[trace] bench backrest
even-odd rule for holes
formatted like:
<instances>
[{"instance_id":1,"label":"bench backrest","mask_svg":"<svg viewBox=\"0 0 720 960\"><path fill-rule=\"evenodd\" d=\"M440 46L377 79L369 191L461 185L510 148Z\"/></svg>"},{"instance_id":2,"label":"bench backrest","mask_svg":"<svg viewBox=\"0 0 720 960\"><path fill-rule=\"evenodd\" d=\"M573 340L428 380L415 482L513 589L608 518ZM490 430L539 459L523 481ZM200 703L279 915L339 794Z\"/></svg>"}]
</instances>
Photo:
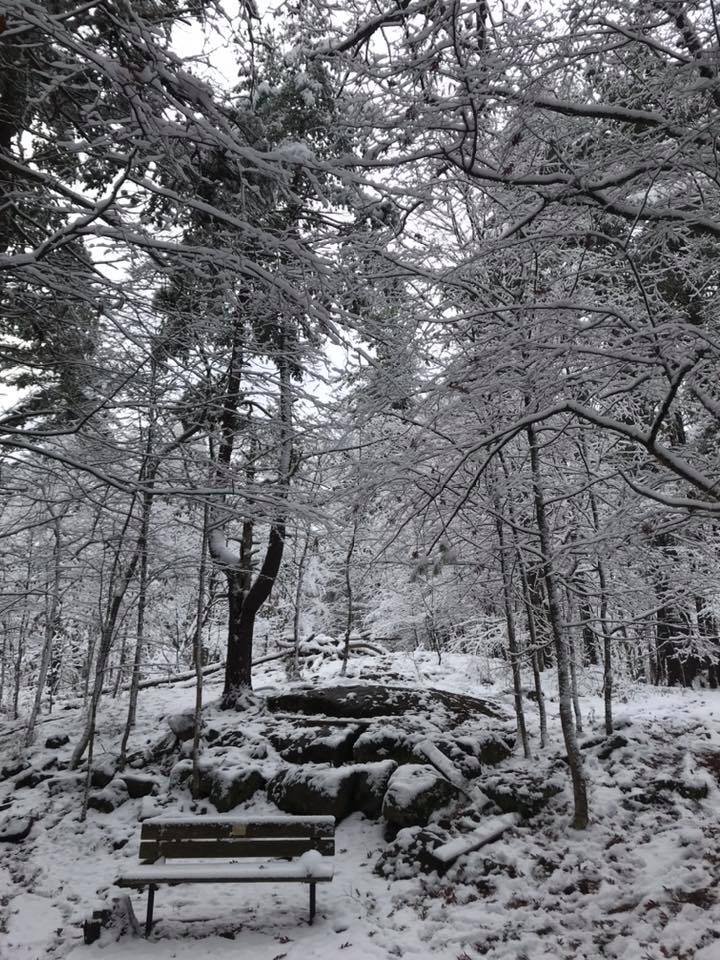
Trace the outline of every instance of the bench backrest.
<instances>
[{"instance_id":1,"label":"bench backrest","mask_svg":"<svg viewBox=\"0 0 720 960\"><path fill-rule=\"evenodd\" d=\"M330 856L335 852L334 833L335 823L333 817L274 817L240 818L194 817L190 818L153 818L142 823L139 857L143 862L151 863L163 857L169 859L260 857L291 858L311 850Z\"/></svg>"}]
</instances>

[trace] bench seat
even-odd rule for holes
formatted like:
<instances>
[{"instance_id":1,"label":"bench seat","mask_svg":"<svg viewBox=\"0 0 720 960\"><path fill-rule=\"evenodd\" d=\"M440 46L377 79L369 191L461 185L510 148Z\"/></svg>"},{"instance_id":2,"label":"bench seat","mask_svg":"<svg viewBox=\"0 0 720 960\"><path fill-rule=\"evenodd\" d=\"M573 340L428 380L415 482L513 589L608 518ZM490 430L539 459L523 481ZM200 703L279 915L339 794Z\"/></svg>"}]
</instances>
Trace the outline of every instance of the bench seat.
<instances>
[{"instance_id":1,"label":"bench seat","mask_svg":"<svg viewBox=\"0 0 720 960\"><path fill-rule=\"evenodd\" d=\"M333 880L334 866L331 861L307 865L300 860L295 862L264 863L230 863L226 864L208 863L183 863L139 865L123 871L116 880L116 885L128 887L142 887L152 884L223 882L280 882L284 881L307 882L323 882Z\"/></svg>"}]
</instances>

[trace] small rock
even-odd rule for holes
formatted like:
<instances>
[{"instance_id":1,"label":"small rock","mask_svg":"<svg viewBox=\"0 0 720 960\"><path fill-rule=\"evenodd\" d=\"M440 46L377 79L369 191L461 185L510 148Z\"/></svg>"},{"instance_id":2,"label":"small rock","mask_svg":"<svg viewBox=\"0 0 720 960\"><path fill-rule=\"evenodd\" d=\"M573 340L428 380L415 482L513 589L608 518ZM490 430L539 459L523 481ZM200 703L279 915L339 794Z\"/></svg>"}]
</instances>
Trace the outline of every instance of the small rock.
<instances>
[{"instance_id":1,"label":"small rock","mask_svg":"<svg viewBox=\"0 0 720 960\"><path fill-rule=\"evenodd\" d=\"M110 813L129 799L129 794L124 781L118 778L113 780L102 790L89 796L88 801L88 807L102 813Z\"/></svg>"},{"instance_id":2,"label":"small rock","mask_svg":"<svg viewBox=\"0 0 720 960\"><path fill-rule=\"evenodd\" d=\"M33 788L50 778L50 774L41 772L36 770L29 770L31 771L21 774L15 781L15 789Z\"/></svg>"},{"instance_id":3,"label":"small rock","mask_svg":"<svg viewBox=\"0 0 720 960\"><path fill-rule=\"evenodd\" d=\"M0 768L0 780L6 780L29 768L30 764L28 760L20 758L17 758Z\"/></svg>"},{"instance_id":4,"label":"small rock","mask_svg":"<svg viewBox=\"0 0 720 960\"><path fill-rule=\"evenodd\" d=\"M29 817L14 816L7 819L0 825L0 842L15 843L19 843L26 839L30 832L33 824L33 819Z\"/></svg>"},{"instance_id":5,"label":"small rock","mask_svg":"<svg viewBox=\"0 0 720 960\"><path fill-rule=\"evenodd\" d=\"M69 735L58 734L47 738L45 742L45 747L48 749L57 749L69 743Z\"/></svg>"},{"instance_id":6,"label":"small rock","mask_svg":"<svg viewBox=\"0 0 720 960\"><path fill-rule=\"evenodd\" d=\"M93 787L102 789L112 781L115 775L117 765L115 759L111 757L106 757L101 760L94 763L91 770L90 782Z\"/></svg>"},{"instance_id":7,"label":"small rock","mask_svg":"<svg viewBox=\"0 0 720 960\"><path fill-rule=\"evenodd\" d=\"M603 760L608 759L615 750L622 748L628 745L628 739L619 733L604 740L602 745L597 754L599 759Z\"/></svg>"},{"instance_id":8,"label":"small rock","mask_svg":"<svg viewBox=\"0 0 720 960\"><path fill-rule=\"evenodd\" d=\"M175 764L171 769L169 773L169 787L178 786L184 784L191 778L193 765L191 759L182 759Z\"/></svg>"},{"instance_id":9,"label":"small rock","mask_svg":"<svg viewBox=\"0 0 720 960\"><path fill-rule=\"evenodd\" d=\"M49 796L57 796L80 789L84 786L86 776L83 772L66 771L50 778L47 782L48 792Z\"/></svg>"},{"instance_id":10,"label":"small rock","mask_svg":"<svg viewBox=\"0 0 720 960\"><path fill-rule=\"evenodd\" d=\"M193 713L179 713L167 717L167 722L172 732L179 742L186 742L193 738L195 727L195 718Z\"/></svg>"},{"instance_id":11,"label":"small rock","mask_svg":"<svg viewBox=\"0 0 720 960\"><path fill-rule=\"evenodd\" d=\"M151 794L157 787L157 783L153 778L139 775L125 774L120 779L125 783L130 799L137 799Z\"/></svg>"},{"instance_id":12,"label":"small rock","mask_svg":"<svg viewBox=\"0 0 720 960\"><path fill-rule=\"evenodd\" d=\"M498 733L489 731L479 735L473 748L475 755L481 764L490 765L498 764L511 756L515 745L515 739L513 735L508 733Z\"/></svg>"},{"instance_id":13,"label":"small rock","mask_svg":"<svg viewBox=\"0 0 720 960\"><path fill-rule=\"evenodd\" d=\"M93 910L92 914L86 918L83 924L83 938L85 944L89 945L100 939L102 928L113 928L115 940L126 933L136 936L140 935L140 926L135 916L130 899L127 895L113 899L108 906L104 906L99 909Z\"/></svg>"},{"instance_id":14,"label":"small rock","mask_svg":"<svg viewBox=\"0 0 720 960\"><path fill-rule=\"evenodd\" d=\"M433 857L433 851L451 838L450 834L435 823L425 827L407 827L399 830L395 839L387 846L374 866L374 872L379 876L398 880L414 878L418 872L431 873L438 870L438 863Z\"/></svg>"}]
</instances>

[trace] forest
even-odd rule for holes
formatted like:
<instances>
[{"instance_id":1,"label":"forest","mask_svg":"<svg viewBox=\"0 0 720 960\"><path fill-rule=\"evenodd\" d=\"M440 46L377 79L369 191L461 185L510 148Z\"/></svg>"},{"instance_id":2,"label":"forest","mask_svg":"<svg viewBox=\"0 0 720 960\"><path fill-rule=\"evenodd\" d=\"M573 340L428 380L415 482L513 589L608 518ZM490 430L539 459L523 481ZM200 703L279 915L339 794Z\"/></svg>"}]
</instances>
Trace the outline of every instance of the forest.
<instances>
[{"instance_id":1,"label":"forest","mask_svg":"<svg viewBox=\"0 0 720 960\"><path fill-rule=\"evenodd\" d=\"M720 11L713 0L374 0L3 0L0 20L0 959L228 957L248 948L258 960L352 958L718 960L720 956L720 582ZM335 878L318 892L318 918L307 926L299 884L203 883L203 872L137 874L137 840L184 817L189 838L199 822L241 831L309 825L314 840L283 878L309 885L313 918L317 864L334 848L312 817L335 817ZM156 923L139 921L149 877L160 877Z\"/></svg>"}]
</instances>

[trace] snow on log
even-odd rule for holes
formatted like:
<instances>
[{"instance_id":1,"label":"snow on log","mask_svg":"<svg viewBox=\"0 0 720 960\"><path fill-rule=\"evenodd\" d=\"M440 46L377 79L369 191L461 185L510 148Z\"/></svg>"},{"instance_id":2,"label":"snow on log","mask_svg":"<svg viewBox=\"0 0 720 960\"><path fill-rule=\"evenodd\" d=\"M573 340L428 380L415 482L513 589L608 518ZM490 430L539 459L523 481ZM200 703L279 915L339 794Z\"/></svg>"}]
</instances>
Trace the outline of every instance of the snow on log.
<instances>
[{"instance_id":1,"label":"snow on log","mask_svg":"<svg viewBox=\"0 0 720 960\"><path fill-rule=\"evenodd\" d=\"M471 852L501 836L506 830L520 822L520 816L516 813L510 813L490 818L483 827L469 834L455 838L436 848L432 852L432 857L444 865L448 865L462 855Z\"/></svg>"}]
</instances>

